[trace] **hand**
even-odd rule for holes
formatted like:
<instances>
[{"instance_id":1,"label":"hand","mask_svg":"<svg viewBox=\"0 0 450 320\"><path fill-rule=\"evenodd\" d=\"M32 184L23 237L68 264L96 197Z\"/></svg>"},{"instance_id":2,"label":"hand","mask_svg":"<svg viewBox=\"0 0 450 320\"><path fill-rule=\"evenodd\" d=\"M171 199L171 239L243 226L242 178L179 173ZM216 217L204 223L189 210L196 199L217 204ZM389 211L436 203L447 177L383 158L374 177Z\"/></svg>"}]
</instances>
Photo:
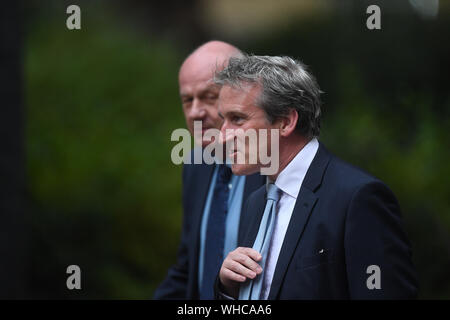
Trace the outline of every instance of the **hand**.
<instances>
[{"instance_id":1,"label":"hand","mask_svg":"<svg viewBox=\"0 0 450 320\"><path fill-rule=\"evenodd\" d=\"M237 298L240 283L246 282L246 278L253 279L262 272L262 269L258 263L256 263L262 259L262 255L252 248L239 247L228 254L221 267L219 275L219 278L227 294Z\"/></svg>"}]
</instances>

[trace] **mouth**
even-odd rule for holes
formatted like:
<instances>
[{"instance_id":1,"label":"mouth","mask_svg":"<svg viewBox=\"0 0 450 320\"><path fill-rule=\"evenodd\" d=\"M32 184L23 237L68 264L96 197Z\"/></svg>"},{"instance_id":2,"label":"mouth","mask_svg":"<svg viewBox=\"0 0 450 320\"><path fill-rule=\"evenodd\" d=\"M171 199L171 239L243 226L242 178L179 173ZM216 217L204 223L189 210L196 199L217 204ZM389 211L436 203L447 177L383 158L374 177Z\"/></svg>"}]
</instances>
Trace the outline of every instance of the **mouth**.
<instances>
[{"instance_id":1,"label":"mouth","mask_svg":"<svg viewBox=\"0 0 450 320\"><path fill-rule=\"evenodd\" d=\"M236 150L232 150L234 151L231 151L228 155L229 158L234 160L235 161L237 157L238 151Z\"/></svg>"}]
</instances>

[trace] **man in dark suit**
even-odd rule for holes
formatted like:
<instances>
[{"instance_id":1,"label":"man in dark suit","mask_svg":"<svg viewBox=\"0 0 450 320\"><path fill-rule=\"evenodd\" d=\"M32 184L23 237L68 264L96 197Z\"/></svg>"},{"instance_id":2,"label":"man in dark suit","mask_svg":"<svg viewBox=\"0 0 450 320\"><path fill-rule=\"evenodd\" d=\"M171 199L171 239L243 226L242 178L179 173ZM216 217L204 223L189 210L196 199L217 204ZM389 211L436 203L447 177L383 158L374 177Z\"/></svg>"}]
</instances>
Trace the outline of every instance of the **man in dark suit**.
<instances>
[{"instance_id":1,"label":"man in dark suit","mask_svg":"<svg viewBox=\"0 0 450 320\"><path fill-rule=\"evenodd\" d=\"M417 297L416 275L411 259L410 245L402 226L399 206L393 193L383 182L333 156L317 139L320 127L320 91L316 81L303 64L288 57L244 56L239 58L231 58L227 67L216 75L216 83L222 86L219 98L219 115L225 119L221 129L225 140L239 139L235 129L251 130L262 129L278 132L278 145L268 140L266 146L272 156L277 152L279 157L278 170L267 177L267 184L251 194L244 208L245 219L240 226L243 235L237 249L229 253L223 263L215 284L216 299L405 299ZM232 169L235 174L251 174L263 168L261 162L236 161L237 155L242 154L249 160L250 144L246 143L231 149L229 156L235 160Z\"/></svg>"},{"instance_id":2,"label":"man in dark suit","mask_svg":"<svg viewBox=\"0 0 450 320\"><path fill-rule=\"evenodd\" d=\"M166 277L154 294L154 299L213 299L213 283L222 261L228 252L235 248L238 240L238 230L242 205L250 193L262 185L264 180L259 174L246 177L239 177L232 175L231 169L227 165L218 163L210 165L203 163L199 164L185 164L183 168L183 223L181 241L178 251L176 263L170 268ZM226 43L218 41L211 41L196 49L184 62L180 69L179 76L179 82L180 94L187 126L199 146L203 148L214 142L204 138L203 134L209 129L219 129L223 120L218 116L217 103L220 87L214 84L213 78L216 68L224 68L230 56L240 55L240 50ZM201 121L201 136L194 135L194 121Z\"/></svg>"}]
</instances>

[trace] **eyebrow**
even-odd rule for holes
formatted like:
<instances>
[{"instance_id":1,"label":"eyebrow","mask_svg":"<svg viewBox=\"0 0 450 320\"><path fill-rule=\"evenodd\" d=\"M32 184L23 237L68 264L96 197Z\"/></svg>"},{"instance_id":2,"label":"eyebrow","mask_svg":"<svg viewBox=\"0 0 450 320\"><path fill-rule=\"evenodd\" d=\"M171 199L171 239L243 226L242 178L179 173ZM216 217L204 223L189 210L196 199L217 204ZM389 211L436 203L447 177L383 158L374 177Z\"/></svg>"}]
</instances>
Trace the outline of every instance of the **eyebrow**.
<instances>
[{"instance_id":1,"label":"eyebrow","mask_svg":"<svg viewBox=\"0 0 450 320\"><path fill-rule=\"evenodd\" d=\"M244 119L247 119L248 117L249 116L245 113L244 113L237 111L230 111L226 113L226 116L230 117L231 116L238 116ZM224 115L220 112L218 112L219 117L223 119L224 119Z\"/></svg>"},{"instance_id":2,"label":"eyebrow","mask_svg":"<svg viewBox=\"0 0 450 320\"><path fill-rule=\"evenodd\" d=\"M216 85L212 84L212 85L210 84L199 90L198 95L204 95L210 92L215 93L217 93L216 90L219 87ZM189 96L191 96L191 94L185 93L180 93L180 97Z\"/></svg>"}]
</instances>

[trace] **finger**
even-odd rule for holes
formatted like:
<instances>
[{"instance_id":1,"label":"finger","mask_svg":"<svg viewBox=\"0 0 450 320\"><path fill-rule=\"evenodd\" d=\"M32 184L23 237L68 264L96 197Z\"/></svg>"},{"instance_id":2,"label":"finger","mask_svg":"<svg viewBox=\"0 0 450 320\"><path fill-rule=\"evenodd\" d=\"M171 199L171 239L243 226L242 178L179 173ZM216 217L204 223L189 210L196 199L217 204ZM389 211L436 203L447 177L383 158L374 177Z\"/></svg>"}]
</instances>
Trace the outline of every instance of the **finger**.
<instances>
[{"instance_id":1,"label":"finger","mask_svg":"<svg viewBox=\"0 0 450 320\"><path fill-rule=\"evenodd\" d=\"M252 248L240 248L239 253L245 254L251 258L255 261L260 261L262 258L261 254L257 251Z\"/></svg>"},{"instance_id":2,"label":"finger","mask_svg":"<svg viewBox=\"0 0 450 320\"><path fill-rule=\"evenodd\" d=\"M229 261L225 267L233 272L243 276L251 279L255 278L257 274L253 271L249 269L237 261L232 260L230 261Z\"/></svg>"},{"instance_id":3,"label":"finger","mask_svg":"<svg viewBox=\"0 0 450 320\"><path fill-rule=\"evenodd\" d=\"M222 275L221 279L223 283L227 281L244 282L246 279L246 277L232 271L232 270L225 268L223 268L222 271Z\"/></svg>"},{"instance_id":4,"label":"finger","mask_svg":"<svg viewBox=\"0 0 450 320\"><path fill-rule=\"evenodd\" d=\"M257 274L259 274L263 271L262 270L261 266L250 257L248 255L240 253L238 253L234 258L234 260Z\"/></svg>"}]
</instances>

